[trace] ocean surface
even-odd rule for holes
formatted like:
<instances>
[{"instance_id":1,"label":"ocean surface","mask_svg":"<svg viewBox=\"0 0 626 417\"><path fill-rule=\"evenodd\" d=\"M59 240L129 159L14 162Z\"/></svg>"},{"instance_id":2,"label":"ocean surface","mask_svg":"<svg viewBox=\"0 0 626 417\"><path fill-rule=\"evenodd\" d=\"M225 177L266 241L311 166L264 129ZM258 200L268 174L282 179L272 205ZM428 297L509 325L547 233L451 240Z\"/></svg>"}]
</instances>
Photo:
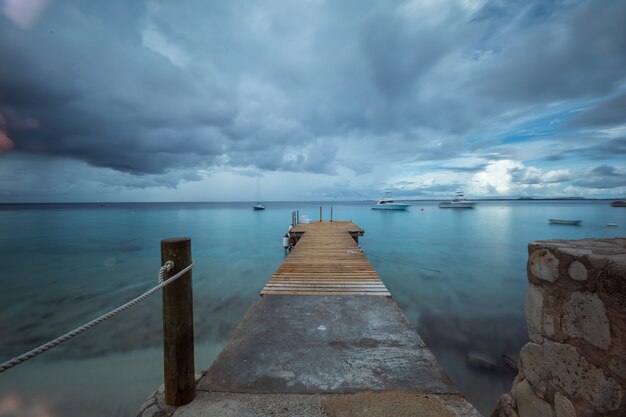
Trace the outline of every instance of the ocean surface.
<instances>
[{"instance_id":1,"label":"ocean surface","mask_svg":"<svg viewBox=\"0 0 626 417\"><path fill-rule=\"evenodd\" d=\"M503 353L516 354L528 338L522 309L527 288L526 268L527 244L536 240L626 236L626 208L612 208L607 201L481 201L474 210L439 209L436 202L414 202L407 212L374 211L368 202L347 203L267 203L267 211L251 211L252 203L221 203L0 205L0 363L23 353L124 303L155 285L160 264L159 243L164 237L191 236L195 266L193 274L197 372L209 366L267 280L285 258L281 242L294 210L317 220L321 204L325 221L333 204L335 220L352 220L366 231L360 243L393 296L456 385L483 414L488 416L500 394L509 391L515 372L503 364L491 371L469 367L466 358L469 351L499 359ZM0 375L0 416L93 417L135 416L144 399L162 383L161 299L158 295L41 356ZM548 218L582 219L581 226L549 225ZM431 268L441 272L420 269L415 266Z\"/></svg>"}]
</instances>

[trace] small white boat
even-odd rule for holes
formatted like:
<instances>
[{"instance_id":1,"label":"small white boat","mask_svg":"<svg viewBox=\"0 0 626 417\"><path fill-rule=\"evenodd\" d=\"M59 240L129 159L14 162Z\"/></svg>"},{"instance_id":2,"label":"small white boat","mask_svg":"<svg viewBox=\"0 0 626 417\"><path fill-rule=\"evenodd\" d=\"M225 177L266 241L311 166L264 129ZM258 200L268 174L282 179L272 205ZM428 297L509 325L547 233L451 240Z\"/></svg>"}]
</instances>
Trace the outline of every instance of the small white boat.
<instances>
[{"instance_id":1,"label":"small white boat","mask_svg":"<svg viewBox=\"0 0 626 417\"><path fill-rule=\"evenodd\" d=\"M266 206L258 201L260 201L260 180L261 179L257 178L257 185L256 183L257 188L256 193L257 201L256 205L253 206L253 210L255 211L259 211L267 209L266 208Z\"/></svg>"},{"instance_id":2,"label":"small white boat","mask_svg":"<svg viewBox=\"0 0 626 417\"><path fill-rule=\"evenodd\" d=\"M439 208L460 208L469 209L473 208L477 203L466 200L462 191L457 191L451 201L446 201L439 203Z\"/></svg>"},{"instance_id":3,"label":"small white boat","mask_svg":"<svg viewBox=\"0 0 626 417\"><path fill-rule=\"evenodd\" d=\"M371 207L371 209L376 210L406 210L411 204L401 203L395 202L392 198L390 192L385 192L383 197L379 200L375 206Z\"/></svg>"},{"instance_id":4,"label":"small white boat","mask_svg":"<svg viewBox=\"0 0 626 417\"><path fill-rule=\"evenodd\" d=\"M557 219L549 219L549 223L551 224L568 225L581 225L579 224L583 221L581 220L577 220Z\"/></svg>"}]
</instances>

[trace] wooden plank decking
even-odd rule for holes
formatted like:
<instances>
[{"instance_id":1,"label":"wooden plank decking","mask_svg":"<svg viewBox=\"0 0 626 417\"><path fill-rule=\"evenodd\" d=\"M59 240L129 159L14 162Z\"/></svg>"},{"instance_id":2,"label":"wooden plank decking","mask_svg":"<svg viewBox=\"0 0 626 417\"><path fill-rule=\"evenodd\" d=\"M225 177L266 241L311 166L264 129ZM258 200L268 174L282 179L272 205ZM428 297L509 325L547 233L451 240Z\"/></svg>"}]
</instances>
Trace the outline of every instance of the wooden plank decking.
<instances>
[{"instance_id":1,"label":"wooden plank decking","mask_svg":"<svg viewBox=\"0 0 626 417\"><path fill-rule=\"evenodd\" d=\"M363 230L354 224L349 222L318 222L298 225L291 229L290 234L301 236L293 250L274 274L261 292L260 295L374 295L391 297L389 292L351 235L363 235Z\"/></svg>"}]
</instances>

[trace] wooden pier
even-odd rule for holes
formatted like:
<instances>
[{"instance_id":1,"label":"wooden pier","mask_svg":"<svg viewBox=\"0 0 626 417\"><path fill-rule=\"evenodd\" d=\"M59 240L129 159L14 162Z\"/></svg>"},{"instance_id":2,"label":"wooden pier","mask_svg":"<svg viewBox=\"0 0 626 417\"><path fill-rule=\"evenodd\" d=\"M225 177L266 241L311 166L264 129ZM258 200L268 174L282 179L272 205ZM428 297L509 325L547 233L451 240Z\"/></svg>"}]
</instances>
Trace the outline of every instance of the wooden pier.
<instances>
[{"instance_id":1,"label":"wooden pier","mask_svg":"<svg viewBox=\"0 0 626 417\"><path fill-rule=\"evenodd\" d=\"M358 236L363 236L363 230L351 222L316 222L296 226L289 231L291 239L297 240L297 244L261 292L261 296L282 294L303 295L380 295L390 297L391 295L357 244Z\"/></svg>"},{"instance_id":2,"label":"wooden pier","mask_svg":"<svg viewBox=\"0 0 626 417\"><path fill-rule=\"evenodd\" d=\"M260 299L251 306L224 349L196 385L195 400L176 409L163 405L158 393L146 409L179 417L216 416L310 416L315 417L364 416L416 416L477 417L481 416L457 390L438 365L434 356L407 320L356 242L364 231L351 222L316 222L294 226L289 233L296 246L262 290ZM157 415L143 412L139 416L146 417Z\"/></svg>"}]
</instances>

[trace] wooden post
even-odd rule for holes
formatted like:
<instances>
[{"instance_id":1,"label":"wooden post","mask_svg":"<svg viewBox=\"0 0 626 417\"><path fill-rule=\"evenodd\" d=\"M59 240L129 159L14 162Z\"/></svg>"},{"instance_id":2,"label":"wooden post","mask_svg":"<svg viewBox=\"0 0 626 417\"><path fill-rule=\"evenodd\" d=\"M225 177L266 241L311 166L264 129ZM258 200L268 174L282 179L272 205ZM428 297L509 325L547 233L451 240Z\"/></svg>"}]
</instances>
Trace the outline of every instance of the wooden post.
<instances>
[{"instance_id":1,"label":"wooden post","mask_svg":"<svg viewBox=\"0 0 626 417\"><path fill-rule=\"evenodd\" d=\"M322 206L320 206L320 222L322 222Z\"/></svg>"},{"instance_id":2,"label":"wooden post","mask_svg":"<svg viewBox=\"0 0 626 417\"><path fill-rule=\"evenodd\" d=\"M330 222L333 222L333 207L331 204L330 209Z\"/></svg>"},{"instance_id":3,"label":"wooden post","mask_svg":"<svg viewBox=\"0 0 626 417\"><path fill-rule=\"evenodd\" d=\"M165 400L167 404L175 406L183 405L192 401L195 395L194 344L192 292L192 275L191 270L176 281L163 289L163 326L164 348L164 372ZM166 273L164 279L167 279L182 270L192 262L190 238L170 238L161 241L161 265L170 259L175 265L173 269Z\"/></svg>"}]
</instances>

